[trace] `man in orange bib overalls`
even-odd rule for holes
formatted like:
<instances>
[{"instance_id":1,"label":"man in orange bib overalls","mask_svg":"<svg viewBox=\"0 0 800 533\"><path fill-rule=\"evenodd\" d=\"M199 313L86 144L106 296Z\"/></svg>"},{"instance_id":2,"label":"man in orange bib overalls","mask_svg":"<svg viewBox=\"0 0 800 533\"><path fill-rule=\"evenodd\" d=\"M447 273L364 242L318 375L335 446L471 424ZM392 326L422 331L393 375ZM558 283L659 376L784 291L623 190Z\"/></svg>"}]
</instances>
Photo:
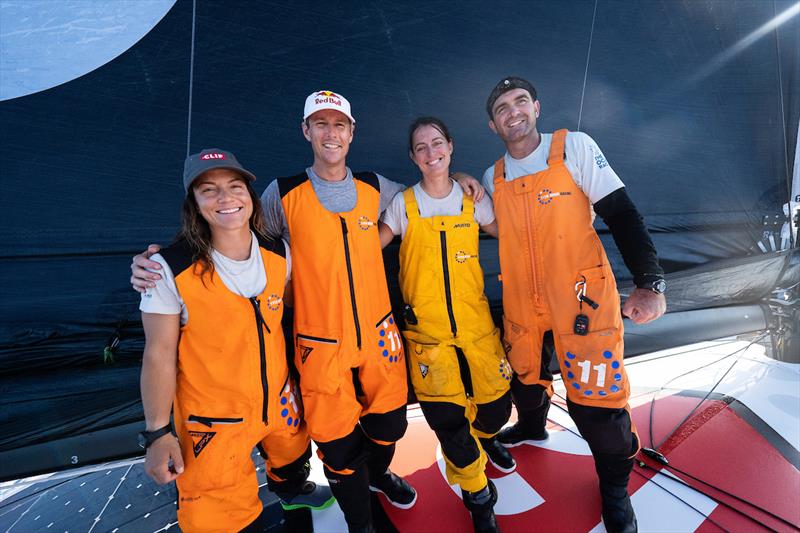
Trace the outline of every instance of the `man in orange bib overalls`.
<instances>
[{"instance_id":1,"label":"man in orange bib overalls","mask_svg":"<svg viewBox=\"0 0 800 533\"><path fill-rule=\"evenodd\" d=\"M516 424L502 431L496 438L507 447L547 438L545 424L553 388L548 366L555 352L567 391L568 411L592 450L600 483L603 521L608 532L637 532L636 520L626 488L639 443L628 411L629 385L623 364L623 325L615 279L601 242L593 227L593 208L606 222L637 287L624 304L623 313L639 324L659 318L665 310L663 273L645 225L620 181L593 140L585 134L560 130L551 135L538 133L535 125L541 109L534 87L525 79L510 77L499 81L486 101L490 127L503 140L508 152L484 173L484 186L492 193L498 225L504 313L504 343L515 374L510 387L519 418Z\"/></svg>"}]
</instances>

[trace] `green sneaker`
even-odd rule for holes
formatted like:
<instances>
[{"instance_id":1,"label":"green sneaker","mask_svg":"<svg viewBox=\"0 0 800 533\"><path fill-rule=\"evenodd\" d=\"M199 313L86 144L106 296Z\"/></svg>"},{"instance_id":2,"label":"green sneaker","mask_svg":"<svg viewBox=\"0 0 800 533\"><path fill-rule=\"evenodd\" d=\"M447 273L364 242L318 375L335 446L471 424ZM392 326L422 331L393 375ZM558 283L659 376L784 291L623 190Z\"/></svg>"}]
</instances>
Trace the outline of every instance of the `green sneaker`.
<instances>
[{"instance_id":1,"label":"green sneaker","mask_svg":"<svg viewBox=\"0 0 800 533\"><path fill-rule=\"evenodd\" d=\"M280 500L282 508L287 511L304 508L315 510L321 510L329 507L334 503L335 499L329 487L324 485L318 485L311 481L306 481L297 493L291 494L280 492L276 493Z\"/></svg>"}]
</instances>

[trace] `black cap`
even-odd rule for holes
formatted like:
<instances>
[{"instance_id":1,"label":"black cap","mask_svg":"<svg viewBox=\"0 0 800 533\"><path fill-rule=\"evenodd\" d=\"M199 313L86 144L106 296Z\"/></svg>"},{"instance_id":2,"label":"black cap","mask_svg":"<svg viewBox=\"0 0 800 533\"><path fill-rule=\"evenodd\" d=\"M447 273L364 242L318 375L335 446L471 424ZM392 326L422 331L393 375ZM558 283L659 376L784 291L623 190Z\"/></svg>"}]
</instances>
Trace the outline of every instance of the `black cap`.
<instances>
[{"instance_id":1,"label":"black cap","mask_svg":"<svg viewBox=\"0 0 800 533\"><path fill-rule=\"evenodd\" d=\"M503 94L514 89L523 89L529 92L533 101L537 101L537 94L536 90L530 82L522 78L513 76L509 76L500 80L492 90L488 98L486 105L486 109L490 119L493 119L493 115L492 108L497 99Z\"/></svg>"},{"instance_id":2,"label":"black cap","mask_svg":"<svg viewBox=\"0 0 800 533\"><path fill-rule=\"evenodd\" d=\"M250 172L244 169L233 154L230 152L216 148L207 148L196 154L193 154L187 157L184 164L183 179L184 188L188 194L192 183L199 175L209 170L216 169L228 169L237 172L251 181L255 181L256 177Z\"/></svg>"}]
</instances>

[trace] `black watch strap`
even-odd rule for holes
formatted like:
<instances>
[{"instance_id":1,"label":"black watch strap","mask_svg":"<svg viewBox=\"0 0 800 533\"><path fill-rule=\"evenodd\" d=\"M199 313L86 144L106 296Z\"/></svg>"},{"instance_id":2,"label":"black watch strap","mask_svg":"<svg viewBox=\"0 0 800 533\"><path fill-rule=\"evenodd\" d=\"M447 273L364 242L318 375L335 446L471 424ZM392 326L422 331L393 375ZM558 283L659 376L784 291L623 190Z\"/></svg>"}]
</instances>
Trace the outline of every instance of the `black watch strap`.
<instances>
[{"instance_id":1,"label":"black watch strap","mask_svg":"<svg viewBox=\"0 0 800 533\"><path fill-rule=\"evenodd\" d=\"M637 284L637 287L649 290L657 294L663 294L666 289L666 280L662 277L656 277Z\"/></svg>"},{"instance_id":2,"label":"black watch strap","mask_svg":"<svg viewBox=\"0 0 800 533\"><path fill-rule=\"evenodd\" d=\"M173 433L171 423L153 431L144 431L139 434L139 446L144 449L147 449L154 442L161 437L169 433Z\"/></svg>"}]
</instances>

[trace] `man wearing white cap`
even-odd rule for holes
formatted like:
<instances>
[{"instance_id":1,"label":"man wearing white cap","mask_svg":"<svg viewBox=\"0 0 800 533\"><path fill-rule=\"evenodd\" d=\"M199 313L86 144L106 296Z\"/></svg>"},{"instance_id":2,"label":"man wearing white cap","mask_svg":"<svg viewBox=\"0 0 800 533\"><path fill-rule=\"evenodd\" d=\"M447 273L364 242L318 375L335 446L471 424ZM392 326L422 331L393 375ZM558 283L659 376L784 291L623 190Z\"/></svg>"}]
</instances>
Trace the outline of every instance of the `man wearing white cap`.
<instances>
[{"instance_id":1,"label":"man wearing white cap","mask_svg":"<svg viewBox=\"0 0 800 533\"><path fill-rule=\"evenodd\" d=\"M348 100L332 91L316 91L306 98L301 128L314 153L314 164L295 176L272 181L261 197L269 234L291 240L293 258L292 273L295 304L295 364L300 374L300 385L309 433L317 444L326 474L351 531L373 531L368 491L382 492L393 506L409 508L416 502L416 491L389 470L396 443L406 430L407 379L402 344L390 307L377 224L380 215L403 186L372 172L352 172L345 163L356 125ZM142 255L134 259L133 286L144 290L151 282L153 274L137 267L154 268ZM477 181L465 175L460 182L468 194L484 192Z\"/></svg>"}]
</instances>

